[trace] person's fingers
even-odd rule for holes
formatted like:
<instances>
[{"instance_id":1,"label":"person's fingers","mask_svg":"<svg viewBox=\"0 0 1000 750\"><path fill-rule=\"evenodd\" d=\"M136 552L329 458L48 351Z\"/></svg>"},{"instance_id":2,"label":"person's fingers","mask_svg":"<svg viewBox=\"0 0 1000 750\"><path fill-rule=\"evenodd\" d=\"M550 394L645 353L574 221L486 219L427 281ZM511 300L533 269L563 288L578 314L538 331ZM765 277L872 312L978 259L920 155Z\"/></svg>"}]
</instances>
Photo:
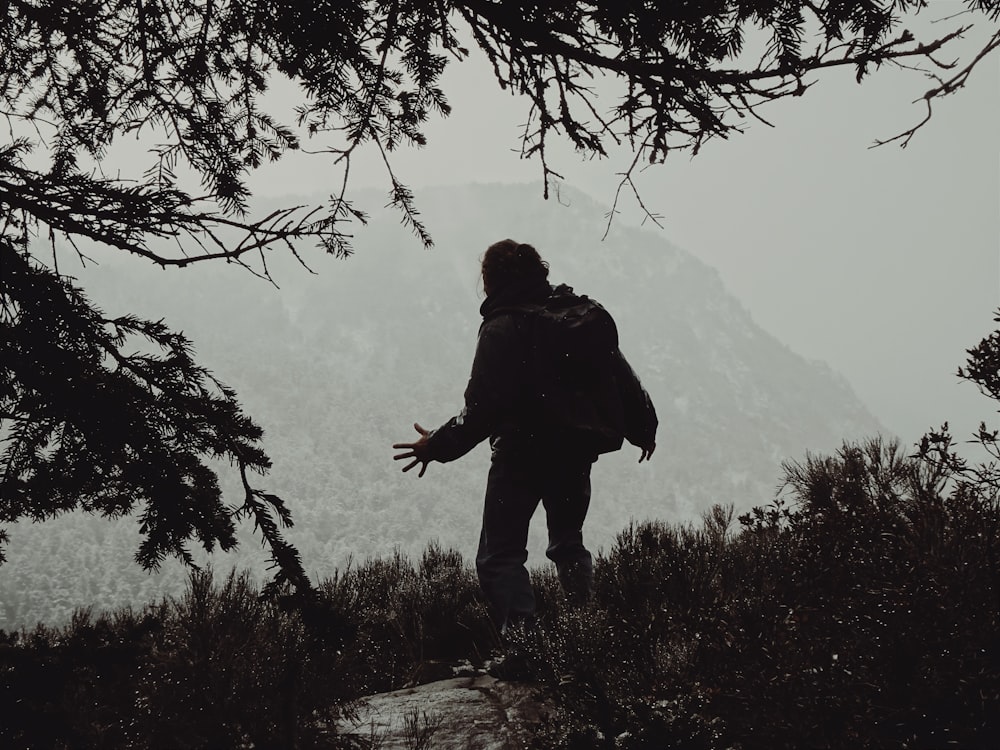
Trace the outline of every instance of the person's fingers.
<instances>
[{"instance_id":1,"label":"person's fingers","mask_svg":"<svg viewBox=\"0 0 1000 750\"><path fill-rule=\"evenodd\" d=\"M393 444L392 448L396 450L402 450L406 452L398 454L393 457L394 460L399 460L414 459L411 463L403 467L402 471L407 472L418 464L420 464L420 470L418 474L418 478L423 476L427 468L428 462L419 458L417 448L422 447L430 433L418 423L414 423L413 427L421 436L420 440L414 443L399 443Z\"/></svg>"},{"instance_id":2,"label":"person's fingers","mask_svg":"<svg viewBox=\"0 0 1000 750\"><path fill-rule=\"evenodd\" d=\"M407 443L403 442L393 444L391 448L396 449L411 450L422 444L423 439L431 433L416 422L413 427L421 436L421 440L416 442Z\"/></svg>"}]
</instances>

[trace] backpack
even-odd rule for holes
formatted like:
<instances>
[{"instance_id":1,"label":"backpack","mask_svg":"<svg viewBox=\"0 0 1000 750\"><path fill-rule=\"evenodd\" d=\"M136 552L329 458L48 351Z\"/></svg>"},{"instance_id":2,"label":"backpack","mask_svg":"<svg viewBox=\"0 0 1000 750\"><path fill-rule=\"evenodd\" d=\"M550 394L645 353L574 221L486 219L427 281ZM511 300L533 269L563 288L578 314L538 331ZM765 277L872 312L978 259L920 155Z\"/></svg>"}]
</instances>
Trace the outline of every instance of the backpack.
<instances>
[{"instance_id":1,"label":"backpack","mask_svg":"<svg viewBox=\"0 0 1000 750\"><path fill-rule=\"evenodd\" d=\"M574 443L599 454L618 450L622 445L625 431L623 405L615 377L615 364L618 353L618 331L612 316L597 302L584 295L577 295L567 285L560 285L543 303L518 305L499 309L494 313L515 311L528 314L533 321L530 327L531 347L529 382L535 413L540 424Z\"/></svg>"}]
</instances>

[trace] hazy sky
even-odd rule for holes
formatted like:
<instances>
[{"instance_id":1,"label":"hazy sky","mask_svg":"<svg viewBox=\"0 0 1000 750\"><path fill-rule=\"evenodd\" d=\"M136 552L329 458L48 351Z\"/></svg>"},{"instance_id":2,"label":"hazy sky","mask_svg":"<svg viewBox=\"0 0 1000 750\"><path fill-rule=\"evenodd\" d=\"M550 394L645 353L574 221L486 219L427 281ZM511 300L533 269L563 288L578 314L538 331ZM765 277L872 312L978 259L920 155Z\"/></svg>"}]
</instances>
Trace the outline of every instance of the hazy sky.
<instances>
[{"instance_id":1,"label":"hazy sky","mask_svg":"<svg viewBox=\"0 0 1000 750\"><path fill-rule=\"evenodd\" d=\"M911 443L926 429L949 419L963 437L981 420L996 417L994 405L954 375L967 350L992 329L992 313L1000 304L1000 261L998 257L1000 65L996 56L980 65L964 91L936 104L934 117L905 150L893 145L869 150L872 141L903 131L923 117L922 105L911 103L928 88L928 81L915 71L883 70L859 87L848 69L827 75L803 97L774 103L763 112L776 128L749 121L746 133L708 144L694 160L682 153L643 173L639 182L646 205L663 216L662 229L651 229L717 268L724 281L760 325L806 357L825 361L845 375L883 424ZM541 179L539 164L517 158L519 126L526 118L527 103L499 90L486 63L475 57L448 69L443 86L455 111L450 118L429 124L427 149L398 152L393 165L400 179L418 190L420 186L477 182L529 182ZM298 155L268 169L252 184L263 195L337 191L340 174L321 157ZM567 149L553 152L550 163L573 185L610 205L620 172L631 159L624 151L605 161L583 161ZM372 158L357 160L352 175L353 187L389 187L385 173ZM641 219L633 203L626 201L621 222ZM933 7L942 16L959 6L941 1ZM509 235L530 242L512 227ZM363 229L355 245L364 250ZM483 236L483 247L498 238ZM417 242L405 251L422 252Z\"/></svg>"}]
</instances>

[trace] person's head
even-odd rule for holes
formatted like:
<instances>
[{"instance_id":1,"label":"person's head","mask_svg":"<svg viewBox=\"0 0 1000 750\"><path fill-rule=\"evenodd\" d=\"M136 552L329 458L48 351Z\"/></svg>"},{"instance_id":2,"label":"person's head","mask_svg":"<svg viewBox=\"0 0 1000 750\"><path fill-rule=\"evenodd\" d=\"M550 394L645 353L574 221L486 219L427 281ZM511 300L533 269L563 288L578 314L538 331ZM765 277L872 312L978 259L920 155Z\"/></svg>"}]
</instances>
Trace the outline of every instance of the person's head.
<instances>
[{"instance_id":1,"label":"person's head","mask_svg":"<svg viewBox=\"0 0 1000 750\"><path fill-rule=\"evenodd\" d=\"M482 275L484 290L487 296L495 293L512 282L535 278L545 280L548 276L548 265L531 245L519 243L511 239L504 239L489 246L482 258Z\"/></svg>"}]
</instances>

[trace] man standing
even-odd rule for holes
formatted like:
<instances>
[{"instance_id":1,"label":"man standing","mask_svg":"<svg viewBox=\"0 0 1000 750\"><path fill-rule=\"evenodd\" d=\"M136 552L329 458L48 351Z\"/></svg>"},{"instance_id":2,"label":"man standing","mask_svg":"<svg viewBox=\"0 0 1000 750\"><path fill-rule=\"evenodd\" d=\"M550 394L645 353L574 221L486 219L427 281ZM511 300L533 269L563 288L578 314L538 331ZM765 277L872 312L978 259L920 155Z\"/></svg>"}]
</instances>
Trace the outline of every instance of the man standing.
<instances>
[{"instance_id":1,"label":"man standing","mask_svg":"<svg viewBox=\"0 0 1000 750\"><path fill-rule=\"evenodd\" d=\"M526 565L529 522L540 501L545 509L548 532L547 556L556 564L561 585L569 602L580 604L588 599L593 579L592 556L583 544L582 528L590 502L590 470L599 453L620 449L624 438L641 449L640 462L648 460L654 451L657 420L652 402L618 348L613 321L600 306L566 286L550 286L547 265L532 246L506 239L489 246L482 260L482 276L486 298L481 307L483 319L462 412L433 432L414 424L420 436L416 442L395 444L396 460L413 459L403 469L404 473L420 464L420 478L431 461L448 462L463 456L488 436L493 452L486 490L482 530L476 562L480 584L500 633L532 622L535 605ZM572 332L563 322L566 310L578 325Z\"/></svg>"}]
</instances>

